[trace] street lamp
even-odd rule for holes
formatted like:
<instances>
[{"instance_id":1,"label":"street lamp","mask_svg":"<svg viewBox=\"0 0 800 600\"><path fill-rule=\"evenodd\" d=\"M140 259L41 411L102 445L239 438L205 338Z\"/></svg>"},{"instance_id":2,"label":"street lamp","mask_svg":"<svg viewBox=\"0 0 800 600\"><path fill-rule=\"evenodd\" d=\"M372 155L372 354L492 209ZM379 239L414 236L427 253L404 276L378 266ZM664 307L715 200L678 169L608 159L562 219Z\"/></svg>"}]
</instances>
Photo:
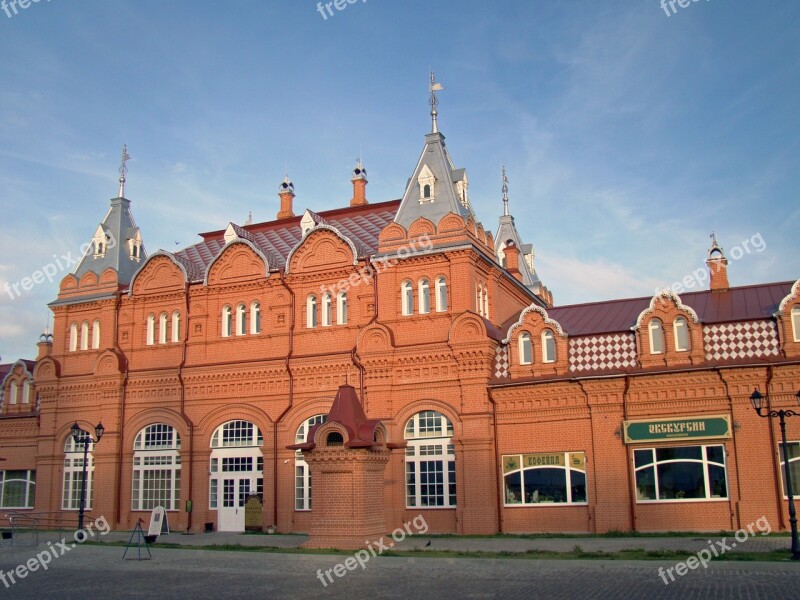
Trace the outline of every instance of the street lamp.
<instances>
[{"instance_id":1,"label":"street lamp","mask_svg":"<svg viewBox=\"0 0 800 600\"><path fill-rule=\"evenodd\" d=\"M789 518L791 530L791 550L792 554L791 558L795 560L800 560L800 540L798 536L797 520L793 498L794 495L791 474L789 458L789 450L787 442L785 420L786 417L800 416L800 412L796 412L792 410L768 410L762 414L763 405L765 398L756 388L750 397L753 407L759 416L767 418L774 417L779 417L782 437L786 490L788 498ZM796 397L798 405L800 405L800 391L798 391Z\"/></svg>"},{"instance_id":2,"label":"street lamp","mask_svg":"<svg viewBox=\"0 0 800 600\"><path fill-rule=\"evenodd\" d=\"M104 434L104 427L100 421L95 428L96 439L93 439L88 432L80 428L76 421L71 428L71 434L76 444L83 444L83 464L81 490L80 504L78 524L78 530L83 530L86 499L86 490L88 449L90 445L98 443Z\"/></svg>"}]
</instances>

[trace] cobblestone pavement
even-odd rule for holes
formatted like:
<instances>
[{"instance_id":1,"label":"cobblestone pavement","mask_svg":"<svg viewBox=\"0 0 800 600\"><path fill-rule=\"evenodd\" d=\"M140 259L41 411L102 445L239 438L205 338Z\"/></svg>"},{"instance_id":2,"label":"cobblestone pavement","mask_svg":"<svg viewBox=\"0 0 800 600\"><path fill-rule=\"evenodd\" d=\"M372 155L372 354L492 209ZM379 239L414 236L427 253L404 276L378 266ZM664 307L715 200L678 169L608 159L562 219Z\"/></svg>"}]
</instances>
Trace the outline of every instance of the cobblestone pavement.
<instances>
[{"instance_id":1,"label":"cobblestone pavement","mask_svg":"<svg viewBox=\"0 0 800 600\"><path fill-rule=\"evenodd\" d=\"M331 582L323 574L349 558L341 555L275 554L153 548L151 561L122 560L123 547L76 546L50 562L46 571L40 568L9 584L9 572L52 546L0 548L0 570L9 587L0 582L0 597L45 600L98 598L199 599L224 598L253 599L380 598L384 599L431 598L534 598L559 599L654 598L797 599L800 595L800 564L794 562L778 563L744 562L718 563L692 571L666 586L659 576L657 568L674 566L674 561L621 561L417 558L376 557L350 571L340 566L341 579L331 570Z\"/></svg>"}]
</instances>

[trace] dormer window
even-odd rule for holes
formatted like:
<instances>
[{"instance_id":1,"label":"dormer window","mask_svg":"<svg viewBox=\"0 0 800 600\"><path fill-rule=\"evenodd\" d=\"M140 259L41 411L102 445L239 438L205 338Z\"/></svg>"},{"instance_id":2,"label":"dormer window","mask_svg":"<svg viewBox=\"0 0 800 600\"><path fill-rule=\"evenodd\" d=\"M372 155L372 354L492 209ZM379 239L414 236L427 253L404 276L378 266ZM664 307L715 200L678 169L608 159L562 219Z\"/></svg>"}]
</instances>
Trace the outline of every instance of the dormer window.
<instances>
[{"instance_id":1,"label":"dormer window","mask_svg":"<svg viewBox=\"0 0 800 600\"><path fill-rule=\"evenodd\" d=\"M137 228L133 237L128 240L129 255L131 259L137 261L137 262L141 260L142 239L141 234L138 228Z\"/></svg>"},{"instance_id":2,"label":"dormer window","mask_svg":"<svg viewBox=\"0 0 800 600\"><path fill-rule=\"evenodd\" d=\"M418 180L420 191L420 202L430 202L435 200L435 178L432 172L426 164L421 171Z\"/></svg>"},{"instance_id":3,"label":"dormer window","mask_svg":"<svg viewBox=\"0 0 800 600\"><path fill-rule=\"evenodd\" d=\"M542 342L543 362L548 363L556 362L556 348L555 337L552 331L548 329L542 333Z\"/></svg>"},{"instance_id":4,"label":"dormer window","mask_svg":"<svg viewBox=\"0 0 800 600\"><path fill-rule=\"evenodd\" d=\"M664 351L664 335L662 322L658 319L654 318L650 322L648 326L650 347L650 354L662 354Z\"/></svg>"},{"instance_id":5,"label":"dormer window","mask_svg":"<svg viewBox=\"0 0 800 600\"><path fill-rule=\"evenodd\" d=\"M793 333L793 338L795 342L800 342L800 305L796 305L798 306L794 306L791 312L791 317Z\"/></svg>"},{"instance_id":6,"label":"dormer window","mask_svg":"<svg viewBox=\"0 0 800 600\"><path fill-rule=\"evenodd\" d=\"M681 352L690 350L689 332L688 329L688 324L685 318L681 317L678 317L673 324L675 341L675 350Z\"/></svg>"},{"instance_id":7,"label":"dormer window","mask_svg":"<svg viewBox=\"0 0 800 600\"><path fill-rule=\"evenodd\" d=\"M107 243L107 236L101 224L97 229L92 239L92 246L94 250L94 257L96 258L105 256L108 244Z\"/></svg>"}]
</instances>

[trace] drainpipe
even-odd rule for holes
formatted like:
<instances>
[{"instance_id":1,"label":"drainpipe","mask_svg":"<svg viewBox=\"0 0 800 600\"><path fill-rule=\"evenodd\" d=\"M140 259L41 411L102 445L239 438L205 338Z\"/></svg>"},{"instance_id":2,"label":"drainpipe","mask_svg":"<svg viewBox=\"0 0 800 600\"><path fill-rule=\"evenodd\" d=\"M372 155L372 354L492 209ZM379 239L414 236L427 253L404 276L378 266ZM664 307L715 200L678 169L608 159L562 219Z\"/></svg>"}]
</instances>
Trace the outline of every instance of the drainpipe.
<instances>
[{"instance_id":1,"label":"drainpipe","mask_svg":"<svg viewBox=\"0 0 800 600\"><path fill-rule=\"evenodd\" d=\"M771 417L768 421L770 436L771 451L773 454L773 463L774 479L776 483L776 493L778 513L780 521L780 529L786 529L786 523L784 517L783 490L781 485L782 477L780 470L780 456L783 449L781 444L781 450L776 455L773 449L776 448L777 442L775 435L775 430ZM771 410L772 398L770 394L770 387L773 376L773 370L772 365L767 365L767 374L765 395L768 403L767 410Z\"/></svg>"},{"instance_id":2,"label":"drainpipe","mask_svg":"<svg viewBox=\"0 0 800 600\"><path fill-rule=\"evenodd\" d=\"M628 480L630 500L630 511L631 523L633 531L637 531L636 495L635 474L635 465L633 465L632 474L630 467ZM630 375L626 373L623 394L623 421L628 420L628 415L627 407L630 381ZM626 459L626 463L630 465L630 448L624 442L624 424L621 433L622 441L625 448Z\"/></svg>"},{"instance_id":3,"label":"drainpipe","mask_svg":"<svg viewBox=\"0 0 800 600\"><path fill-rule=\"evenodd\" d=\"M116 300L114 313L113 346L122 361L123 376L122 387L120 396L119 417L119 429L117 453L117 469L115 491L115 511L114 520L118 526L121 524L121 515L122 511L121 506L121 486L123 474L124 431L125 423L125 413L126 395L128 380L129 367L127 358L119 344L119 336L118 332L119 322L119 314L122 292L118 292Z\"/></svg>"},{"instance_id":4,"label":"drainpipe","mask_svg":"<svg viewBox=\"0 0 800 600\"><path fill-rule=\"evenodd\" d=\"M741 501L741 487L740 483L742 480L740 474L740 468L735 431L732 431L732 437L733 453L735 457L736 466L737 490L736 513L736 517L737 529L741 528L741 516L739 508L739 504ZM723 378L720 368L715 369L722 384L724 385L726 397L728 401L729 411L732 420L734 415L732 397L731 398L728 382ZM731 529L734 529L733 513L731 513ZM733 422L731 426L735 429Z\"/></svg>"},{"instance_id":5,"label":"drainpipe","mask_svg":"<svg viewBox=\"0 0 800 600\"><path fill-rule=\"evenodd\" d=\"M493 396L491 388L487 388L489 401L492 405L492 409L494 436L495 462L496 477L498 482L496 492L497 498L496 498L498 509L498 529L499 533L504 533L504 507L502 491L504 480L500 466L501 462L501 457L499 449L498 424L497 415L497 406Z\"/></svg>"},{"instance_id":6,"label":"drainpipe","mask_svg":"<svg viewBox=\"0 0 800 600\"><path fill-rule=\"evenodd\" d=\"M379 314L378 309L379 298L377 277L378 273L377 269L373 268L371 257L367 257L367 265L373 274L374 302L374 314L370 321L366 324L365 328L370 326L376 322ZM365 387L365 369L363 365L357 357L357 341L352 350L351 355L352 361L359 370L360 374L360 393L362 406L366 408Z\"/></svg>"},{"instance_id":7,"label":"drainpipe","mask_svg":"<svg viewBox=\"0 0 800 600\"><path fill-rule=\"evenodd\" d=\"M182 372L184 368L186 361L189 331L189 319L190 301L189 289L190 285L188 281L185 284L185 316L184 338L182 346L182 357L177 371L177 375L180 386L180 414L189 427L189 499L191 500L193 489L193 476L194 458L193 454L194 436L194 426L193 422L185 410L185 384ZM193 512L188 512L187 532L191 531Z\"/></svg>"},{"instance_id":8,"label":"drainpipe","mask_svg":"<svg viewBox=\"0 0 800 600\"><path fill-rule=\"evenodd\" d=\"M274 422L273 433L273 452L274 456L273 467L273 526L277 528L278 518L278 427L281 421L293 405L294 383L290 363L293 353L293 340L295 325L295 296L294 291L286 284L284 272L279 271L280 281L289 294L291 299L290 306L290 316L289 349L285 361L285 367L287 372L289 383L289 404Z\"/></svg>"}]
</instances>

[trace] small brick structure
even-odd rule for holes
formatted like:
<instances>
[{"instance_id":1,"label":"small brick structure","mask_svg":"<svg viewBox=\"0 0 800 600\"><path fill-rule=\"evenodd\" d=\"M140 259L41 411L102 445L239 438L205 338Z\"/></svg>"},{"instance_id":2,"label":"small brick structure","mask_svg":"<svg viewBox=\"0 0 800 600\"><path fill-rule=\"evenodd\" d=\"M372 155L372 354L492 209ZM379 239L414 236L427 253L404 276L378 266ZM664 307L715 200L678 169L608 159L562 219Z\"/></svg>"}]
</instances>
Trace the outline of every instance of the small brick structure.
<instances>
[{"instance_id":1,"label":"small brick structure","mask_svg":"<svg viewBox=\"0 0 800 600\"><path fill-rule=\"evenodd\" d=\"M301 450L310 469L314 485L314 496L309 540L302 546L308 548L358 549L386 534L384 503L384 473L393 449L405 447L404 443L388 443L386 427L379 420L367 419L354 388L349 385L341 385L338 391L326 421L311 428L305 443L288 446L292 450Z\"/></svg>"}]
</instances>

